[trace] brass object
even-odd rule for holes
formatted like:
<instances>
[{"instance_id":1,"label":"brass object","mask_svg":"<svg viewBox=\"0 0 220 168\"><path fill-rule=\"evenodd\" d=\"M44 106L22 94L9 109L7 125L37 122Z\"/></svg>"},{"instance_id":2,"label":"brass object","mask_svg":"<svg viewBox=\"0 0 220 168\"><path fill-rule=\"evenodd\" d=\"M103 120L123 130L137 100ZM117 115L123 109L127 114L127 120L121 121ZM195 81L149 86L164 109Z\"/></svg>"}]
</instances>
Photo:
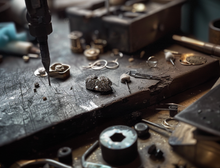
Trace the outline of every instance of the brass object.
<instances>
[{"instance_id":1,"label":"brass object","mask_svg":"<svg viewBox=\"0 0 220 168\"><path fill-rule=\"evenodd\" d=\"M194 49L207 54L218 56L220 56L220 45L217 45L212 43L208 43L201 41L186 37L183 36L173 35L173 39L179 42L183 45L190 48Z\"/></svg>"},{"instance_id":2,"label":"brass object","mask_svg":"<svg viewBox=\"0 0 220 168\"><path fill-rule=\"evenodd\" d=\"M220 19L216 19L218 20L215 20L209 23L209 42L211 42L211 43L219 45L220 43Z\"/></svg>"},{"instance_id":3,"label":"brass object","mask_svg":"<svg viewBox=\"0 0 220 168\"><path fill-rule=\"evenodd\" d=\"M207 59L205 57L196 55L193 53L183 53L180 59L180 63L183 65L189 66L192 65L201 65L207 62Z\"/></svg>"},{"instance_id":4,"label":"brass object","mask_svg":"<svg viewBox=\"0 0 220 168\"><path fill-rule=\"evenodd\" d=\"M79 31L73 31L69 34L69 38L71 39L71 48L72 52L77 53L82 53L83 51L82 44L81 46L81 41L80 41L82 37L82 33Z\"/></svg>"},{"instance_id":5,"label":"brass object","mask_svg":"<svg viewBox=\"0 0 220 168\"><path fill-rule=\"evenodd\" d=\"M97 60L99 58L100 50L96 48L89 48L90 49L86 49L84 52L84 54L88 60Z\"/></svg>"},{"instance_id":6,"label":"brass object","mask_svg":"<svg viewBox=\"0 0 220 168\"><path fill-rule=\"evenodd\" d=\"M49 76L52 77L61 79L65 79L69 77L70 75L70 65L59 63L55 63L50 66Z\"/></svg>"},{"instance_id":7,"label":"brass object","mask_svg":"<svg viewBox=\"0 0 220 168\"><path fill-rule=\"evenodd\" d=\"M92 47L100 50L100 53L104 53L104 50L107 44L107 41L102 39L95 39L91 44Z\"/></svg>"}]
</instances>

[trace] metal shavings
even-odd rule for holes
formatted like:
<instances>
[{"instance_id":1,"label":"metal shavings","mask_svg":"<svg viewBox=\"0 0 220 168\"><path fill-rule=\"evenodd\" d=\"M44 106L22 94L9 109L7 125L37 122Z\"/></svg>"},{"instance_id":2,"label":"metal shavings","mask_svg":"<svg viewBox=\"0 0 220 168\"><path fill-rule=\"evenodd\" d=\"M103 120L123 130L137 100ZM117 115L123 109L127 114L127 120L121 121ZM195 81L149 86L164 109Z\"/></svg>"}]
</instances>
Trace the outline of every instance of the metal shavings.
<instances>
[{"instance_id":1,"label":"metal shavings","mask_svg":"<svg viewBox=\"0 0 220 168\"><path fill-rule=\"evenodd\" d=\"M97 77L96 75L91 75L93 76L89 76L86 80L86 89L100 92L111 92L112 90L111 86L112 84L112 83L109 78L108 78L104 76Z\"/></svg>"},{"instance_id":2,"label":"metal shavings","mask_svg":"<svg viewBox=\"0 0 220 168\"><path fill-rule=\"evenodd\" d=\"M88 48L90 49L86 49L84 52L84 54L88 60L95 60L99 58L100 50L95 48Z\"/></svg>"},{"instance_id":3,"label":"metal shavings","mask_svg":"<svg viewBox=\"0 0 220 168\"><path fill-rule=\"evenodd\" d=\"M39 88L39 86L40 86L38 82L37 82L34 84L35 88Z\"/></svg>"}]
</instances>

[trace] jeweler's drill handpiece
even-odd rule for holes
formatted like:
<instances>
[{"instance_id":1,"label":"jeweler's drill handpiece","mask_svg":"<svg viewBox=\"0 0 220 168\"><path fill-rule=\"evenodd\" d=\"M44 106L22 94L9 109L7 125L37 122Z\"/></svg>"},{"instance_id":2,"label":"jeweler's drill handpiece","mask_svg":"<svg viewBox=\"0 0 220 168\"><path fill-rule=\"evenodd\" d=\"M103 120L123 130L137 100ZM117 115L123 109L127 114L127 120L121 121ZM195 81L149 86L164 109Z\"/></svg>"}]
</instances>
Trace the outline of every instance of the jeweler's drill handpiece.
<instances>
[{"instance_id":1,"label":"jeweler's drill handpiece","mask_svg":"<svg viewBox=\"0 0 220 168\"><path fill-rule=\"evenodd\" d=\"M50 56L48 46L47 37L52 31L51 17L47 2L47 0L25 0L26 5L27 9L27 20L29 24L29 28L30 32L31 35L37 38L37 42L38 41L40 46L41 56L42 63L48 75L48 81L50 86L49 70L50 64Z\"/></svg>"}]
</instances>

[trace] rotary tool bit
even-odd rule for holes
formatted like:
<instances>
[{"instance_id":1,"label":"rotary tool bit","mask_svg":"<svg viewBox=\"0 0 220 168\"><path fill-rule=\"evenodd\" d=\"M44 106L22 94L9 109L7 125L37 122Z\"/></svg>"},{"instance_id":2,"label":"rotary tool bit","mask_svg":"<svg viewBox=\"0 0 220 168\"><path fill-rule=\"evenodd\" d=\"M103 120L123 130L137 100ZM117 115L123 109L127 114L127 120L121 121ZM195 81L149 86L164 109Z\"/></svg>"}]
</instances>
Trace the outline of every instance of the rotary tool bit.
<instances>
[{"instance_id":1,"label":"rotary tool bit","mask_svg":"<svg viewBox=\"0 0 220 168\"><path fill-rule=\"evenodd\" d=\"M128 83L131 82L130 77L128 74L122 74L120 77L120 79L121 83L125 83L127 86L129 92L131 95L131 91L129 86Z\"/></svg>"}]
</instances>

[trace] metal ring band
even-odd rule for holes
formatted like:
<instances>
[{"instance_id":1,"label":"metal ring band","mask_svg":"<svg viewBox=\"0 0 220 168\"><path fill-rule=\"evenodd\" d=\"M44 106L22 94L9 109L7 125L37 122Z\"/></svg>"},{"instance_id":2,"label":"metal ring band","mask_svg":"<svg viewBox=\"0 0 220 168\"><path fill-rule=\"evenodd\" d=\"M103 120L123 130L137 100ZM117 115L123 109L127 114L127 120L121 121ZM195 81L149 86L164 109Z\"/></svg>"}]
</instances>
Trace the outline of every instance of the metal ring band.
<instances>
[{"instance_id":1,"label":"metal ring band","mask_svg":"<svg viewBox=\"0 0 220 168\"><path fill-rule=\"evenodd\" d=\"M177 119L172 118L168 118L164 120L163 119L162 125L167 128L171 128L175 126L169 124L168 121L173 120L177 121L175 120Z\"/></svg>"},{"instance_id":2,"label":"metal ring band","mask_svg":"<svg viewBox=\"0 0 220 168\"><path fill-rule=\"evenodd\" d=\"M116 61L111 61L107 63L106 68L111 69L115 69L119 67L119 63ZM117 65L112 66L108 66L108 63L115 63Z\"/></svg>"},{"instance_id":3,"label":"metal ring band","mask_svg":"<svg viewBox=\"0 0 220 168\"><path fill-rule=\"evenodd\" d=\"M149 67L153 68L158 66L157 65L158 61L156 60L152 61L151 59L155 58L156 59L154 56L150 56L146 62L149 66ZM154 66L150 65L150 62L155 65L152 65Z\"/></svg>"},{"instance_id":4,"label":"metal ring band","mask_svg":"<svg viewBox=\"0 0 220 168\"><path fill-rule=\"evenodd\" d=\"M105 68L107 64L107 61L105 60L98 60L94 62L91 66L91 68L95 70L99 70ZM104 65L99 67L100 66L94 66L97 64L102 62L104 62Z\"/></svg>"}]
</instances>

